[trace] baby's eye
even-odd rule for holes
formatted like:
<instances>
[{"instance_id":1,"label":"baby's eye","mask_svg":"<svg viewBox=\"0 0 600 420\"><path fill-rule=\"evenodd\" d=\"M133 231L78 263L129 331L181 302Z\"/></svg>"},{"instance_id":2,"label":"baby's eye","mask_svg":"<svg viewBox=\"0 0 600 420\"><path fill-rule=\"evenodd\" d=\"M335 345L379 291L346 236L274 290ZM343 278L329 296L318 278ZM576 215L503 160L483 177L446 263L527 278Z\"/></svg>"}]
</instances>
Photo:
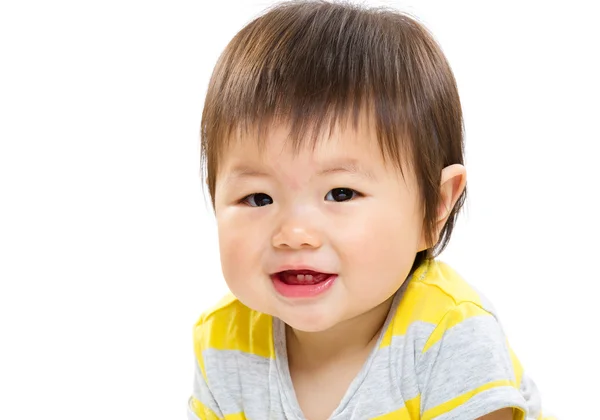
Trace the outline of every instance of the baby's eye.
<instances>
[{"instance_id":1,"label":"baby's eye","mask_svg":"<svg viewBox=\"0 0 600 420\"><path fill-rule=\"evenodd\" d=\"M349 188L335 188L330 191L326 195L325 199L331 201L341 202L350 200L360 195L358 192Z\"/></svg>"},{"instance_id":2,"label":"baby's eye","mask_svg":"<svg viewBox=\"0 0 600 420\"><path fill-rule=\"evenodd\" d=\"M245 203L252 207L260 207L268 205L273 203L272 199L269 195L262 193L254 193L247 196L240 201L243 203Z\"/></svg>"}]
</instances>

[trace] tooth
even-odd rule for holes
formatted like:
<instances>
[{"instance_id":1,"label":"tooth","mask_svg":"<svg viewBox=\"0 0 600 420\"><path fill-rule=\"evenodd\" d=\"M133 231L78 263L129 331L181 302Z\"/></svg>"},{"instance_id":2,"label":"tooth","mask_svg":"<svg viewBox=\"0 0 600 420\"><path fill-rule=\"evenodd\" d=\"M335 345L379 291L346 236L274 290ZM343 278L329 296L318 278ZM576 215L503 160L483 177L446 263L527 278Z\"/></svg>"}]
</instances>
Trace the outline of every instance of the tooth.
<instances>
[{"instance_id":1,"label":"tooth","mask_svg":"<svg viewBox=\"0 0 600 420\"><path fill-rule=\"evenodd\" d=\"M305 276L305 281L308 282L312 282L313 280L313 276L309 274L310 275L305 275L304 278Z\"/></svg>"},{"instance_id":2,"label":"tooth","mask_svg":"<svg viewBox=\"0 0 600 420\"><path fill-rule=\"evenodd\" d=\"M297 275L297 279L299 282L303 282L304 280L305 275L301 274L299 274Z\"/></svg>"}]
</instances>

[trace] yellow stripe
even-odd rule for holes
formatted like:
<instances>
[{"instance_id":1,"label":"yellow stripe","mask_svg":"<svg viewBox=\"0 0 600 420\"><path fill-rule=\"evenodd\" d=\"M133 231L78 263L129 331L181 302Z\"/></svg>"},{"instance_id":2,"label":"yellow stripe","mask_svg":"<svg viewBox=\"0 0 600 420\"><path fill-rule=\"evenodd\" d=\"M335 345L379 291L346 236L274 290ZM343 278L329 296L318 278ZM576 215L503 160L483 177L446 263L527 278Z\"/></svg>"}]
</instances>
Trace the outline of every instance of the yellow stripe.
<instances>
[{"instance_id":1,"label":"yellow stripe","mask_svg":"<svg viewBox=\"0 0 600 420\"><path fill-rule=\"evenodd\" d=\"M481 300L479 296L457 273L444 263L436 260L430 260L421 265L414 273L413 279L407 288L401 302L396 316L389 328L384 334L379 348L383 348L391 344L392 337L405 335L411 324L415 322L423 322L437 325L449 311L462 302L471 302L477 306L481 306Z\"/></svg>"},{"instance_id":2,"label":"yellow stripe","mask_svg":"<svg viewBox=\"0 0 600 420\"><path fill-rule=\"evenodd\" d=\"M421 281L424 284L434 286L443 290L446 294L455 298L457 303L467 301L472 302L478 306L482 306L481 298L475 290L464 280L460 274L444 262L438 260L434 260L429 263L428 272Z\"/></svg>"},{"instance_id":3,"label":"yellow stripe","mask_svg":"<svg viewBox=\"0 0 600 420\"><path fill-rule=\"evenodd\" d=\"M556 417L552 416L548 417L544 417L542 412L540 412L540 414L536 420L559 420Z\"/></svg>"},{"instance_id":4,"label":"yellow stripe","mask_svg":"<svg viewBox=\"0 0 600 420\"><path fill-rule=\"evenodd\" d=\"M489 312L472 302L463 302L447 313L443 320L437 326L429 338L423 349L423 353L440 340L449 329L459 324L472 317L481 316L492 316Z\"/></svg>"},{"instance_id":5,"label":"yellow stripe","mask_svg":"<svg viewBox=\"0 0 600 420\"><path fill-rule=\"evenodd\" d=\"M476 395L489 389L502 386L514 386L509 380L501 380L497 381L491 382L461 395L424 412L423 416L421 420L425 420L432 419L445 413L449 412L463 404ZM524 412L515 408L515 419L520 420L524 418Z\"/></svg>"},{"instance_id":6,"label":"yellow stripe","mask_svg":"<svg viewBox=\"0 0 600 420\"><path fill-rule=\"evenodd\" d=\"M423 290L429 287L418 283L409 285L400 303L395 317L390 327L385 332L380 345L380 349L390 345L393 336L404 336L412 323L420 321L436 325L447 311L454 306L454 301L446 295L442 293L431 293L427 290Z\"/></svg>"},{"instance_id":7,"label":"yellow stripe","mask_svg":"<svg viewBox=\"0 0 600 420\"><path fill-rule=\"evenodd\" d=\"M199 343L196 337L196 334L198 330L198 326L197 323L194 327L194 331L192 332L194 339L194 354L196 355L196 359L198 362L198 366L200 366L200 372L202 372L202 376L203 376L205 381L207 380L206 375L206 370L204 367L204 357L202 357L202 348L201 343Z\"/></svg>"},{"instance_id":8,"label":"yellow stripe","mask_svg":"<svg viewBox=\"0 0 600 420\"><path fill-rule=\"evenodd\" d=\"M200 420L224 420L219 417L210 409L195 398L191 397L189 403L191 410L198 416Z\"/></svg>"},{"instance_id":9,"label":"yellow stripe","mask_svg":"<svg viewBox=\"0 0 600 420\"><path fill-rule=\"evenodd\" d=\"M274 352L272 336L272 318L267 315L253 311L238 302L229 307L227 312L209 318L203 323L202 330L210 333L198 337L203 349L236 350L268 358L274 358Z\"/></svg>"},{"instance_id":10,"label":"yellow stripe","mask_svg":"<svg viewBox=\"0 0 600 420\"><path fill-rule=\"evenodd\" d=\"M235 414L231 414L225 415L225 416L224 420L246 420L244 413L237 413Z\"/></svg>"},{"instance_id":11,"label":"yellow stripe","mask_svg":"<svg viewBox=\"0 0 600 420\"><path fill-rule=\"evenodd\" d=\"M405 402L405 406L402 408L393 412L376 417L371 420L411 420L418 419L420 415L420 396L417 397Z\"/></svg>"}]
</instances>

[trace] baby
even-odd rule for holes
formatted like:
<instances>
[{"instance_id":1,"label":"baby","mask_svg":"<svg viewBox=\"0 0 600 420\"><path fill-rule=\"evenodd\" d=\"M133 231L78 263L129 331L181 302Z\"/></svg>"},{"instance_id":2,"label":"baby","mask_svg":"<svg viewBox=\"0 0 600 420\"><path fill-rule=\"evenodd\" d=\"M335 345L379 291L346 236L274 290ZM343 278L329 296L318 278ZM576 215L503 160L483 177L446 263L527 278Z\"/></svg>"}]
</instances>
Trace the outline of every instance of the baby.
<instances>
[{"instance_id":1,"label":"baby","mask_svg":"<svg viewBox=\"0 0 600 420\"><path fill-rule=\"evenodd\" d=\"M244 27L227 46L214 69L204 107L201 133L203 166L218 226L221 262L224 276L232 294L202 315L194 328L195 382L188 410L188 419L318 420L329 419L550 419L542 416L538 392L511 349L491 305L446 264L436 259L448 242L466 195L466 172L463 163L463 127L461 106L454 76L439 46L425 28L412 18L394 11L325 1L293 1L277 5Z\"/></svg>"}]
</instances>

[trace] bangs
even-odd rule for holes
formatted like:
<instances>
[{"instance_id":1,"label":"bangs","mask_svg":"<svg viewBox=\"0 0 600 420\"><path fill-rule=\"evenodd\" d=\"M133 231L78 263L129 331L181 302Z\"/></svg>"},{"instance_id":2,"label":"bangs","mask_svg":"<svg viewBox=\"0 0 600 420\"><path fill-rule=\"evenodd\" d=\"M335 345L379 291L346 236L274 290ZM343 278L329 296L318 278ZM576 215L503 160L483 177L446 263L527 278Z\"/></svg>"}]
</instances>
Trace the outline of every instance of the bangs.
<instances>
[{"instance_id":1,"label":"bangs","mask_svg":"<svg viewBox=\"0 0 600 420\"><path fill-rule=\"evenodd\" d=\"M397 33L386 29L376 11L367 14L352 6L320 8L320 2L289 2L270 13L269 19L258 18L237 34L219 60L213 75L214 89L203 115L203 121L211 121L213 127L203 126L205 153L215 155L217 161L231 139L257 139L259 147L263 146L269 128L283 123L290 128L288 140L296 151L302 146L314 147L320 137L330 136L334 127L350 123L356 130L361 114L365 111L369 125L373 124L378 143L385 161L399 162L409 149L407 119L412 110L406 100L407 88L398 81L407 79L406 67L399 62L401 41Z\"/></svg>"}]
</instances>

